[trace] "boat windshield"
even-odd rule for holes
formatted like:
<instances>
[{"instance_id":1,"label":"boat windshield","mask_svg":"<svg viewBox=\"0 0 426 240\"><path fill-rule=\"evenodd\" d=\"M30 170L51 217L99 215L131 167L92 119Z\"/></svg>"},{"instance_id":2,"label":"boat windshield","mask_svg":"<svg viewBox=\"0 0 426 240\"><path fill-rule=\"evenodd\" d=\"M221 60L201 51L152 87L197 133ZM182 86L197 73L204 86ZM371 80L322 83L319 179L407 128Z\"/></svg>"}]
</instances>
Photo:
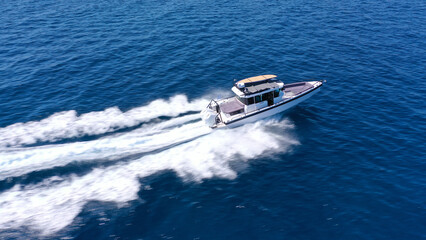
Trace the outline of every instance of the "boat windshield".
<instances>
[{"instance_id":1,"label":"boat windshield","mask_svg":"<svg viewBox=\"0 0 426 240\"><path fill-rule=\"evenodd\" d=\"M245 105L249 105L254 103L254 97L245 98L237 96L236 97L239 101Z\"/></svg>"},{"instance_id":2,"label":"boat windshield","mask_svg":"<svg viewBox=\"0 0 426 240\"><path fill-rule=\"evenodd\" d=\"M245 105L247 105L247 98L243 98L239 96L236 96L236 97L239 101Z\"/></svg>"}]
</instances>

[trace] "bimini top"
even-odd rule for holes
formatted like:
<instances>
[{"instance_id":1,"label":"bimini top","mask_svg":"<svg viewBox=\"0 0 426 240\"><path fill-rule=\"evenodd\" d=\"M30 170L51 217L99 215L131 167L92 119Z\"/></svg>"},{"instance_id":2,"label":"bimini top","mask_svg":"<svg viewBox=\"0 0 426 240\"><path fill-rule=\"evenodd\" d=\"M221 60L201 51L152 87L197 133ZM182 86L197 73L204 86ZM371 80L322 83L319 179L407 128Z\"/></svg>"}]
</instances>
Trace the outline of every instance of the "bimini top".
<instances>
[{"instance_id":1,"label":"bimini top","mask_svg":"<svg viewBox=\"0 0 426 240\"><path fill-rule=\"evenodd\" d=\"M262 75L248 78L244 79L241 80L236 83L237 85L240 84L244 83L246 85L250 85L250 83L253 83L265 81L278 77L275 75L271 75L271 74L269 75Z\"/></svg>"},{"instance_id":2,"label":"bimini top","mask_svg":"<svg viewBox=\"0 0 426 240\"><path fill-rule=\"evenodd\" d=\"M241 96L245 96L265 91L265 90L281 88L284 85L281 81L274 79L278 76L274 75L259 75L261 76L257 76L244 79L239 81L235 83L235 85L232 89L237 95Z\"/></svg>"}]
</instances>

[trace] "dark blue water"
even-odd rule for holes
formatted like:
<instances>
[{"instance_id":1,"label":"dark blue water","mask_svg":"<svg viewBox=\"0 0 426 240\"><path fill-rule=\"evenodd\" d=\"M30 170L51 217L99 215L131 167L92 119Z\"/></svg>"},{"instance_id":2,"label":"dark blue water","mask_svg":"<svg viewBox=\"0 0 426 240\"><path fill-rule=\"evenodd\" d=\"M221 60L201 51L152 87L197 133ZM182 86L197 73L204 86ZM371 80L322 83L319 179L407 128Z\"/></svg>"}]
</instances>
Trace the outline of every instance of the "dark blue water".
<instances>
[{"instance_id":1,"label":"dark blue water","mask_svg":"<svg viewBox=\"0 0 426 240\"><path fill-rule=\"evenodd\" d=\"M426 2L422 0L408 1L132 1L7 1L0 1L0 239L7 239L277 239L426 239L426 212ZM198 114L212 97L231 95L233 80L261 74L276 74L284 82L294 82L312 78L328 80L321 92L292 110L270 119L234 129L212 131L202 125Z\"/></svg>"}]
</instances>

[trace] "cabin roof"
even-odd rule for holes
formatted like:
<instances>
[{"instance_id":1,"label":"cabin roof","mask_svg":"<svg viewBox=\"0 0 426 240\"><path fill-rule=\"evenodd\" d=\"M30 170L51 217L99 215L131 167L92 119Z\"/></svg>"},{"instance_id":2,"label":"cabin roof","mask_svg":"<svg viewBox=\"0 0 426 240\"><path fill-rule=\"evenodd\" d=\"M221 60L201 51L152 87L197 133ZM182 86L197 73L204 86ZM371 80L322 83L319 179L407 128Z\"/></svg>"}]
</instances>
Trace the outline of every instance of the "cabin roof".
<instances>
[{"instance_id":1,"label":"cabin roof","mask_svg":"<svg viewBox=\"0 0 426 240\"><path fill-rule=\"evenodd\" d=\"M235 83L235 87L233 89L234 93L242 97L242 96L246 96L254 94L268 90L276 89L282 87L283 83L281 81L274 79L278 76L274 75L269 74L271 75L263 75L247 78L239 81Z\"/></svg>"},{"instance_id":2,"label":"cabin roof","mask_svg":"<svg viewBox=\"0 0 426 240\"><path fill-rule=\"evenodd\" d=\"M265 82L267 83L263 83L256 85L249 86L244 88L243 92L247 95L256 93L271 89L275 89L279 88L279 87L278 83L274 82Z\"/></svg>"},{"instance_id":3,"label":"cabin roof","mask_svg":"<svg viewBox=\"0 0 426 240\"><path fill-rule=\"evenodd\" d=\"M268 75L264 75L256 76L244 79L241 80L237 82L237 84L240 83L254 83L264 81L278 77L275 75L270 74Z\"/></svg>"}]
</instances>

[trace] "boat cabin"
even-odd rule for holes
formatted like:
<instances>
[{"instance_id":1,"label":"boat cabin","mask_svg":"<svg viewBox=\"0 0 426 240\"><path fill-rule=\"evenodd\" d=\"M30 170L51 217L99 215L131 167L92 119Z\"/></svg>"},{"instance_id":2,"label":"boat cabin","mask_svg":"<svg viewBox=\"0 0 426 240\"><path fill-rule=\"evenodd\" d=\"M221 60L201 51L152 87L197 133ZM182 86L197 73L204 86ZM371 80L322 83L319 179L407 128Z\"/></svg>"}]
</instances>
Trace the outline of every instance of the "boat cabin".
<instances>
[{"instance_id":1,"label":"boat cabin","mask_svg":"<svg viewBox=\"0 0 426 240\"><path fill-rule=\"evenodd\" d=\"M281 100L284 95L283 89L284 83L276 79L276 75L262 75L254 77L248 78L236 82L232 88L232 90L237 96L225 102L220 105L221 111L230 116L236 115L242 113L248 113L269 106L273 105Z\"/></svg>"},{"instance_id":2,"label":"boat cabin","mask_svg":"<svg viewBox=\"0 0 426 240\"><path fill-rule=\"evenodd\" d=\"M312 81L298 82L284 85L282 81L277 80L275 75L261 75L240 80L235 83L231 90L237 95L223 99L211 100L208 106L202 113L202 118L205 123L212 128L217 128L231 125L236 126L268 117L286 110L310 97L319 90L324 81Z\"/></svg>"}]
</instances>

